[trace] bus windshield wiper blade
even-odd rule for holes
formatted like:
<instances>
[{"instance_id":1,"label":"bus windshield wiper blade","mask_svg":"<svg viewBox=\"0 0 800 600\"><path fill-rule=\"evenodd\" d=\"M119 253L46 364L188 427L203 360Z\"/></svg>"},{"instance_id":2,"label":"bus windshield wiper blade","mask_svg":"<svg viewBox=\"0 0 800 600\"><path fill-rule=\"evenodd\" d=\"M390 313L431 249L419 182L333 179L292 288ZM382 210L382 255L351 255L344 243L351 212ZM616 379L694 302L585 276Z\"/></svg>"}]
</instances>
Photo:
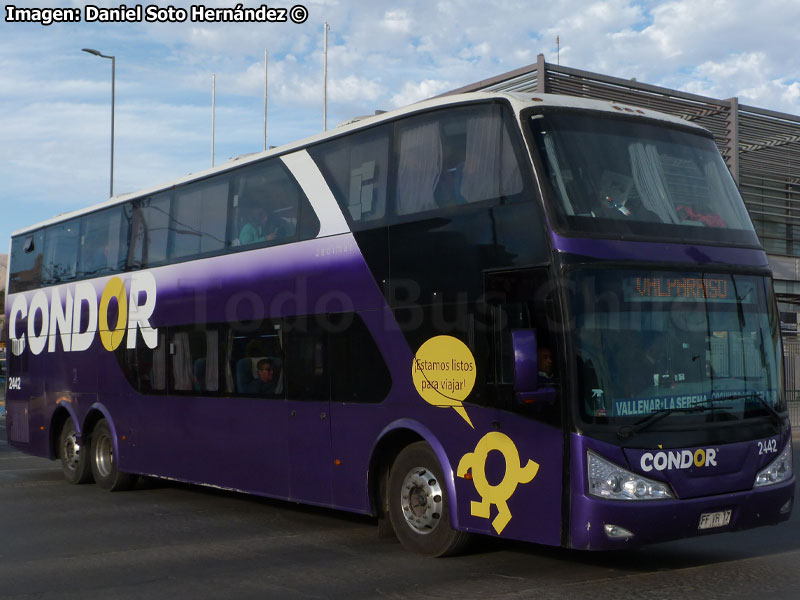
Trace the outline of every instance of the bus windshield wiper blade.
<instances>
[{"instance_id":1,"label":"bus windshield wiper blade","mask_svg":"<svg viewBox=\"0 0 800 600\"><path fill-rule=\"evenodd\" d=\"M748 392L750 393L739 394L731 396L717 398L713 401L725 401L746 398L757 398L761 404L775 421L776 425L780 425L783 421L781 414L765 399L763 393L759 392Z\"/></svg>"},{"instance_id":2,"label":"bus windshield wiper blade","mask_svg":"<svg viewBox=\"0 0 800 600\"><path fill-rule=\"evenodd\" d=\"M627 439L632 435L646 429L667 416L676 413L683 413L702 412L708 409L709 405L698 406L668 409L662 409L649 415L648 416L632 425L625 425L620 427L617 431L617 436L621 439ZM729 407L720 407L724 409Z\"/></svg>"},{"instance_id":3,"label":"bus windshield wiper blade","mask_svg":"<svg viewBox=\"0 0 800 600\"><path fill-rule=\"evenodd\" d=\"M756 398L775 421L776 425L780 425L783 421L782 417L772 405L766 401L762 393L758 392L749 392L751 393L738 394L713 398L708 398L701 404L695 406L689 407L669 409L662 409L649 415L643 419L632 425L626 425L619 428L616 435L621 439L626 439L634 434L644 430L671 414L676 413L681 413L702 412L709 409L715 409L730 410L732 406L716 406L717 403L730 401L745 398Z\"/></svg>"},{"instance_id":4,"label":"bus windshield wiper blade","mask_svg":"<svg viewBox=\"0 0 800 600\"><path fill-rule=\"evenodd\" d=\"M662 409L649 415L631 426L623 426L618 429L617 434L620 439L626 439L636 433L644 430L669 415L675 413L683 413L702 412L711 408L718 409L730 409L730 406L714 406L718 402L723 402L738 398L739 396L732 396L734 397L708 398L702 404L689 407L685 407L668 409Z\"/></svg>"}]
</instances>

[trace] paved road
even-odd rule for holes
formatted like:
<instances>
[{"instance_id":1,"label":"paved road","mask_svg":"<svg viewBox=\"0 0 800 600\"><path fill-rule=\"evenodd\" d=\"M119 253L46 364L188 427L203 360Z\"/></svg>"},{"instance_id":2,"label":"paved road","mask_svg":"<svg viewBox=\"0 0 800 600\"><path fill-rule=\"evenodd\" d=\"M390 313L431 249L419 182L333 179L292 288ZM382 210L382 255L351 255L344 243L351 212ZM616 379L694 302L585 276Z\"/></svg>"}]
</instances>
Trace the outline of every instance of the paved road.
<instances>
[{"instance_id":1,"label":"paved road","mask_svg":"<svg viewBox=\"0 0 800 600\"><path fill-rule=\"evenodd\" d=\"M782 526L675 542L638 550L601 554L570 551L482 539L470 555L446 559L424 559L405 552L395 541L378 540L373 520L335 512L177 484L149 484L127 493L104 493L95 486L66 485L56 463L19 454L4 442L4 422L0 422L0 599L147 599L348 598L509 598L703 598L750 598L763 595L771 600L800 598L800 514Z\"/></svg>"}]
</instances>

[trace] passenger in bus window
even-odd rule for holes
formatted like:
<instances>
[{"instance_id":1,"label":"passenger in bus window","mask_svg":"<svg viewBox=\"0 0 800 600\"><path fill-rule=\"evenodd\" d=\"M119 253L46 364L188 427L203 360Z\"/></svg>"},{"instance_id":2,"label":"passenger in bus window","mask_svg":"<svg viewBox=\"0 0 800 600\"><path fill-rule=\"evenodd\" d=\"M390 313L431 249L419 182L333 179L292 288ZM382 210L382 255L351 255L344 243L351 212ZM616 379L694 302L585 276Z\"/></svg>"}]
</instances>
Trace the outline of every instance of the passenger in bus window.
<instances>
[{"instance_id":1,"label":"passenger in bus window","mask_svg":"<svg viewBox=\"0 0 800 600\"><path fill-rule=\"evenodd\" d=\"M266 218L266 212L264 208L260 206L253 206L250 211L250 218L243 226L239 235L239 242L243 245L250 244L266 240L266 236L262 232L262 224Z\"/></svg>"},{"instance_id":2,"label":"passenger in bus window","mask_svg":"<svg viewBox=\"0 0 800 600\"><path fill-rule=\"evenodd\" d=\"M273 215L264 207L260 205L255 205L251 212L251 220L244 225L239 235L239 242L243 245L259 242L280 239L287 236L287 229L284 221L280 218Z\"/></svg>"},{"instance_id":3,"label":"passenger in bus window","mask_svg":"<svg viewBox=\"0 0 800 600\"><path fill-rule=\"evenodd\" d=\"M260 395L272 395L276 392L275 369L274 361L268 358L265 358L258 361L257 366L257 377L249 383L245 391L248 393Z\"/></svg>"}]
</instances>

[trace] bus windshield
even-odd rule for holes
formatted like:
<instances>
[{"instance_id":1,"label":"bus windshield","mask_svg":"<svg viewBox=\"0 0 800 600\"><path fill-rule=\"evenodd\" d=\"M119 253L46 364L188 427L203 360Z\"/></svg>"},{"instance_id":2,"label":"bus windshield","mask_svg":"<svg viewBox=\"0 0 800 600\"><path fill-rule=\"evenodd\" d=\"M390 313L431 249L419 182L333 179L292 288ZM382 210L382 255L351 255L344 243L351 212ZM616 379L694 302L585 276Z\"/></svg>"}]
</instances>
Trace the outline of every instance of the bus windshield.
<instances>
[{"instance_id":1,"label":"bus windshield","mask_svg":"<svg viewBox=\"0 0 800 600\"><path fill-rule=\"evenodd\" d=\"M530 122L548 177L554 220L561 229L570 232L671 239L697 238L701 227L703 240L758 247L757 238L733 180L712 139L702 134L660 123L580 114L561 110L533 116Z\"/></svg>"},{"instance_id":2,"label":"bus windshield","mask_svg":"<svg viewBox=\"0 0 800 600\"><path fill-rule=\"evenodd\" d=\"M581 269L572 273L570 284L579 389L579 411L583 421L616 425L637 423L659 412L675 413L656 427L674 427L693 419L727 421L760 418L785 410L781 391L782 371L778 325L769 278L749 275L631 270Z\"/></svg>"}]
</instances>

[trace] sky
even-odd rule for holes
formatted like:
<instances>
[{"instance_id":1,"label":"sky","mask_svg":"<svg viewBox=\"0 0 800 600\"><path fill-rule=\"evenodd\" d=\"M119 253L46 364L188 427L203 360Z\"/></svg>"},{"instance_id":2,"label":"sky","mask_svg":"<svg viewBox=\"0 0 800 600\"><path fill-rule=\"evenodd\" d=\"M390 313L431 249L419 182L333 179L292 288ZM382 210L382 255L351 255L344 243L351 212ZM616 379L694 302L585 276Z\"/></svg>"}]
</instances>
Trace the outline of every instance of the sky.
<instances>
[{"instance_id":1,"label":"sky","mask_svg":"<svg viewBox=\"0 0 800 600\"><path fill-rule=\"evenodd\" d=\"M349 1L345 0L278 0L268 7L286 9L286 22L253 23L192 20L189 13L183 22L147 22L145 17L169 6L187 9L193 3L178 0L144 1L141 22L86 22L87 7L119 7L123 2L15 1L17 9L77 8L82 22L45 24L10 21L8 5L4 3L0 29L0 253L6 253L11 232L60 214L106 201L109 195L111 62L80 51L88 47L116 57L114 193L127 193L206 169L211 165L212 73L216 77L214 162L263 149L264 50L268 50L268 145L277 146L321 132L323 125L323 26L328 21L328 129L352 117L403 106L534 62L541 52L548 62L718 98L738 97L740 103L800 115L800 0L496 0L488 4L466 0ZM238 2L205 0L203 8L235 7ZM242 0L244 7L260 7L261 1Z\"/></svg>"}]
</instances>

